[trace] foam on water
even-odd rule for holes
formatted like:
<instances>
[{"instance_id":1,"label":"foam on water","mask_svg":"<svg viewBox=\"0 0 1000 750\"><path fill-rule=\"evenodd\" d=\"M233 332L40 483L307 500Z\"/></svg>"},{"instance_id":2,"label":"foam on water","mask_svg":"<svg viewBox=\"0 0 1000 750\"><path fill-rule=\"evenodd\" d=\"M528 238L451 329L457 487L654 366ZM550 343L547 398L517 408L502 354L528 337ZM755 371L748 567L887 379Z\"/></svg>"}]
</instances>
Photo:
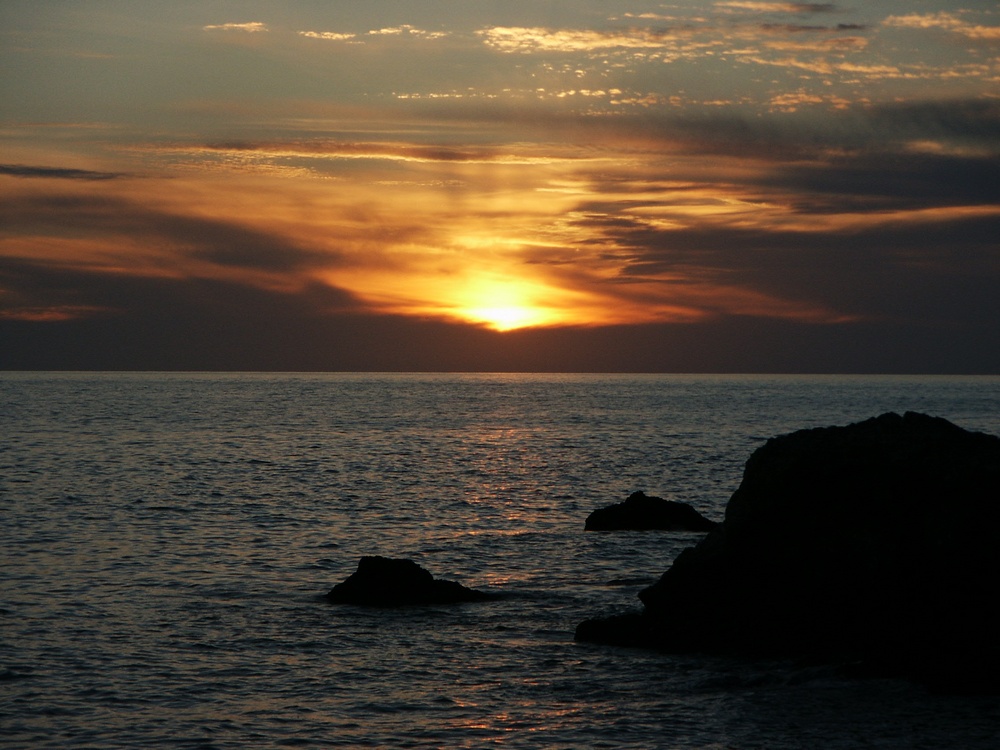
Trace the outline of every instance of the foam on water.
<instances>
[{"instance_id":1,"label":"foam on water","mask_svg":"<svg viewBox=\"0 0 1000 750\"><path fill-rule=\"evenodd\" d=\"M573 643L573 628L583 618L637 606L636 592L656 579L694 535L651 533L583 533L585 515L638 489L688 502L719 519L750 452L769 436L804 427L855 421L889 410L917 410L948 417L962 426L1000 434L1000 380L993 378L799 378L662 376L39 374L0 374L4 436L0 450L3 555L0 559L0 728L4 743L24 747L245 747L249 746L442 747L508 746L737 748L996 746L1000 715L995 699L945 698L893 680L848 681L828 670L783 664L655 654ZM352 572L364 553L411 557L439 576L502 594L498 601L449 607L378 611L326 604L321 595Z\"/></svg>"}]
</instances>

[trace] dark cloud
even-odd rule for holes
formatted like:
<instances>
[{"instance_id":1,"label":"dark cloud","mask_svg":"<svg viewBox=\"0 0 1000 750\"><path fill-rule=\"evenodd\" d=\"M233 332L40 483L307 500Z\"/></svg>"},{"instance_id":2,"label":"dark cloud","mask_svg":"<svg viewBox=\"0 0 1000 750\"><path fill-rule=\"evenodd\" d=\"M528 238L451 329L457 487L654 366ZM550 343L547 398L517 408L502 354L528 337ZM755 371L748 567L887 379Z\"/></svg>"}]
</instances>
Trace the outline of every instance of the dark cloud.
<instances>
[{"instance_id":1,"label":"dark cloud","mask_svg":"<svg viewBox=\"0 0 1000 750\"><path fill-rule=\"evenodd\" d=\"M43 178L98 181L109 180L132 176L125 173L96 171L71 168L45 167L10 164L0 164L0 175L7 175L28 178Z\"/></svg>"},{"instance_id":2,"label":"dark cloud","mask_svg":"<svg viewBox=\"0 0 1000 750\"><path fill-rule=\"evenodd\" d=\"M349 293L318 284L296 292L282 293L226 281L203 279L155 278L95 272L0 258L0 285L6 290L5 299L13 301L0 310L0 336L6 343L0 356L0 367L27 369L282 369L281 362L307 362L314 350L340 346L336 340L324 340L322 333L327 316L362 307ZM40 321L18 319L18 304L36 311L46 307L86 307L96 312L68 320Z\"/></svg>"},{"instance_id":3,"label":"dark cloud","mask_svg":"<svg viewBox=\"0 0 1000 750\"><path fill-rule=\"evenodd\" d=\"M942 101L920 101L883 104L866 109L865 113L870 123L870 133L890 142L923 138L952 138L991 145L1000 152L1000 101L993 99L951 99Z\"/></svg>"},{"instance_id":4,"label":"dark cloud","mask_svg":"<svg viewBox=\"0 0 1000 750\"><path fill-rule=\"evenodd\" d=\"M839 229L834 225L821 231L768 230L747 228L691 227L660 231L637 223L633 228L607 228L606 239L626 248L632 257L624 272L623 280L644 281L681 276L707 284L736 285L781 299L806 301L827 307L850 319L955 329L974 329L987 321L1000 321L1000 258L996 251L1000 228L1000 214L944 216L913 222L877 222L867 226L847 222Z\"/></svg>"},{"instance_id":5,"label":"dark cloud","mask_svg":"<svg viewBox=\"0 0 1000 750\"><path fill-rule=\"evenodd\" d=\"M1000 157L981 157L910 153L868 154L833 158L821 163L782 165L769 177L761 180L759 184L799 192L798 210L817 213L850 211L859 212L946 206L995 205L1000 202Z\"/></svg>"},{"instance_id":6,"label":"dark cloud","mask_svg":"<svg viewBox=\"0 0 1000 750\"><path fill-rule=\"evenodd\" d=\"M954 99L949 101L855 105L836 110L828 108L746 116L732 109L704 110L692 113L662 111L612 118L592 117L579 124L574 134L591 137L595 142L610 140L656 152L711 156L750 158L777 163L807 159L822 160L828 154L874 153L913 154L910 144L925 141L943 141L945 145L962 146L982 155L1000 154L1000 101L976 99ZM559 128L563 124L555 119L551 126Z\"/></svg>"},{"instance_id":7,"label":"dark cloud","mask_svg":"<svg viewBox=\"0 0 1000 750\"><path fill-rule=\"evenodd\" d=\"M1000 101L958 100L949 102L882 105L824 112L821 118L810 112L748 118L731 113L648 117L604 125L607 136L638 144L654 156L659 143L664 153L721 159L732 158L755 162L758 168L733 170L725 178L751 196L758 191L762 199L778 190L796 194L795 203L801 212L877 211L938 206L993 205L1000 202ZM700 161L689 167L686 162L664 160L664 168L651 167L643 173L643 193L650 194L658 180L671 201L682 200L678 181L689 181L694 192L707 185ZM597 176L605 193L627 194L639 184L635 178Z\"/></svg>"},{"instance_id":8,"label":"dark cloud","mask_svg":"<svg viewBox=\"0 0 1000 750\"><path fill-rule=\"evenodd\" d=\"M142 238L149 243L166 242L182 255L211 262L220 266L270 272L286 272L312 267L336 265L336 253L303 248L278 235L232 222L164 212L116 197L52 194L41 196L24 196L11 198L0 204L0 222L9 234L36 231L72 236L111 237L128 236Z\"/></svg>"},{"instance_id":9,"label":"dark cloud","mask_svg":"<svg viewBox=\"0 0 1000 750\"><path fill-rule=\"evenodd\" d=\"M976 101L883 106L829 115L822 125L802 119L795 128L775 128L762 133L751 124L722 121L704 128L698 145L707 150L752 153L774 164L773 172L756 183L763 187L781 187L801 194L801 205L811 211L869 210L964 205L994 205L1000 202L1000 103Z\"/></svg>"}]
</instances>

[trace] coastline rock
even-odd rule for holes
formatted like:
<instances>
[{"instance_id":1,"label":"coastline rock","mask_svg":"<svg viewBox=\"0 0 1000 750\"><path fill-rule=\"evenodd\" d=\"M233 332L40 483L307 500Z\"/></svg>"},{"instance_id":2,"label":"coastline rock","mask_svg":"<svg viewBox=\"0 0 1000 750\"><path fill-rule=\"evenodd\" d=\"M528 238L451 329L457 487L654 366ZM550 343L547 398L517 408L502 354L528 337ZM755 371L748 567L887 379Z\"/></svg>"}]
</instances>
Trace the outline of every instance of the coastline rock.
<instances>
[{"instance_id":1,"label":"coastline rock","mask_svg":"<svg viewBox=\"0 0 1000 750\"><path fill-rule=\"evenodd\" d=\"M411 560L387 558L380 556L365 556L360 559L356 572L334 587L326 596L329 602L384 607L415 605L433 605L486 600L492 598L490 594L463 586L453 581L435 579L429 572Z\"/></svg>"},{"instance_id":2,"label":"coastline rock","mask_svg":"<svg viewBox=\"0 0 1000 750\"><path fill-rule=\"evenodd\" d=\"M633 493L623 502L596 510L589 515L585 523L585 530L607 531L612 530L657 530L707 532L715 528L717 524L703 516L690 505L653 496L648 496L640 491Z\"/></svg>"},{"instance_id":3,"label":"coastline rock","mask_svg":"<svg viewBox=\"0 0 1000 750\"><path fill-rule=\"evenodd\" d=\"M993 692L1000 689L1000 478L1000 438L961 429L944 419L908 412L902 416L891 413L849 426L804 430L771 439L749 457L741 484L728 503L724 522L697 545L682 552L657 583L638 594L646 609L638 613L580 623L576 639L668 650L780 655L864 663L954 692Z\"/></svg>"}]
</instances>

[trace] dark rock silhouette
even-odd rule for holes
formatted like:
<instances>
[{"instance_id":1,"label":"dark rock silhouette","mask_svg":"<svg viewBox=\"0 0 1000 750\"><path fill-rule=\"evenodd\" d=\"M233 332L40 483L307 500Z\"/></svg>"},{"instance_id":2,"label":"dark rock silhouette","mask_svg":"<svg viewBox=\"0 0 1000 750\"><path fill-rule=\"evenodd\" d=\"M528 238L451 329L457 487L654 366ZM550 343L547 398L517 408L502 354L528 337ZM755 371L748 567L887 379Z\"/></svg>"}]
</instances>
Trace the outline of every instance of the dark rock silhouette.
<instances>
[{"instance_id":1,"label":"dark rock silhouette","mask_svg":"<svg viewBox=\"0 0 1000 750\"><path fill-rule=\"evenodd\" d=\"M648 496L640 491L631 494L624 502L598 509L589 515L585 523L585 530L607 531L612 530L660 530L706 532L712 530L717 524L703 516L690 505L653 496Z\"/></svg>"},{"instance_id":2,"label":"dark rock silhouette","mask_svg":"<svg viewBox=\"0 0 1000 750\"><path fill-rule=\"evenodd\" d=\"M491 598L490 594L466 587L454 581L434 579L430 573L413 561L406 559L395 559L378 556L365 556L360 559L356 572L334 587L326 596L330 602L385 607L412 605L432 605L485 600Z\"/></svg>"},{"instance_id":3,"label":"dark rock silhouette","mask_svg":"<svg viewBox=\"0 0 1000 750\"><path fill-rule=\"evenodd\" d=\"M996 691L1000 686L1000 468L1000 437L965 431L944 419L908 412L902 416L890 413L854 425L805 430L771 439L749 457L741 484L728 503L724 522L697 545L682 552L657 583L639 593L644 612L581 622L576 639L669 650L778 655L862 662L893 674L909 676L951 691Z\"/></svg>"}]
</instances>

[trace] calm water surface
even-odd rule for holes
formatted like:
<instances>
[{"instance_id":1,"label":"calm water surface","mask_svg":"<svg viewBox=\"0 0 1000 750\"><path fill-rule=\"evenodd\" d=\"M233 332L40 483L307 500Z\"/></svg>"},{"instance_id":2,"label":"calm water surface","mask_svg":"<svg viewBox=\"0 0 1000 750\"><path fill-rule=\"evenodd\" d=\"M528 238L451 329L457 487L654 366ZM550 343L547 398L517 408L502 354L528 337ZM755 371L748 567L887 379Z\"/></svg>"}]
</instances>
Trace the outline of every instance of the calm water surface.
<instances>
[{"instance_id":1,"label":"calm water surface","mask_svg":"<svg viewBox=\"0 0 1000 750\"><path fill-rule=\"evenodd\" d=\"M637 607L636 593L658 577L696 534L582 532L587 513L639 490L688 502L719 520L750 452L768 437L801 428L853 422L888 411L916 410L949 418L964 427L1000 434L1000 379L717 376L57 374L0 373L0 744L13 747L169 748L332 747L994 748L1000 746L1000 700L944 697L892 680L848 681L825 669L692 656L676 657L572 642L573 629L583 618ZM436 574L503 595L496 602L383 611L327 604L321 595L352 572L364 554L410 557Z\"/></svg>"}]
</instances>

